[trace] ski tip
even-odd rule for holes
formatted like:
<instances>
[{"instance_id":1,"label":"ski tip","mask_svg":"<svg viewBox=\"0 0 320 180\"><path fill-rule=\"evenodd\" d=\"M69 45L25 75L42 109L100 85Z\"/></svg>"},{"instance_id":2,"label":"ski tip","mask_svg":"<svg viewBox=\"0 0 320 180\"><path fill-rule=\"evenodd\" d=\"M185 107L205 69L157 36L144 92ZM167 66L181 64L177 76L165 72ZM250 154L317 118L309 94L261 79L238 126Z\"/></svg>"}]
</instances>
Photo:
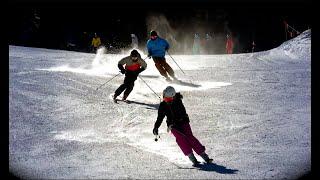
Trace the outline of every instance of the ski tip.
<instances>
[{"instance_id":1,"label":"ski tip","mask_svg":"<svg viewBox=\"0 0 320 180\"><path fill-rule=\"evenodd\" d=\"M199 162L195 164L192 164L193 167L201 167L202 164Z\"/></svg>"}]
</instances>

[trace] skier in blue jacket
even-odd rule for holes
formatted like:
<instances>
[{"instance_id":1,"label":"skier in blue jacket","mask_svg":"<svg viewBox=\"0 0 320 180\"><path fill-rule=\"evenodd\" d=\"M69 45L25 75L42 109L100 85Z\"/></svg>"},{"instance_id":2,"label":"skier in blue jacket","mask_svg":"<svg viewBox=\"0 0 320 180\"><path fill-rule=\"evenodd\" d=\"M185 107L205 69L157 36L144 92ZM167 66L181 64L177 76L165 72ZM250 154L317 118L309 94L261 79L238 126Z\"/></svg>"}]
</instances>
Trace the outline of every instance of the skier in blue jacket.
<instances>
[{"instance_id":1,"label":"skier in blue jacket","mask_svg":"<svg viewBox=\"0 0 320 180\"><path fill-rule=\"evenodd\" d=\"M156 31L155 32L154 30L150 32L150 38L147 42L148 57L153 59L154 62L156 67L160 73L161 75L165 77L167 81L172 81L172 79L170 79L168 75L169 75L175 80L177 80L177 78L176 78L173 70L170 66L166 61L165 57L165 53L170 47L168 42L164 39L159 37Z\"/></svg>"}]
</instances>

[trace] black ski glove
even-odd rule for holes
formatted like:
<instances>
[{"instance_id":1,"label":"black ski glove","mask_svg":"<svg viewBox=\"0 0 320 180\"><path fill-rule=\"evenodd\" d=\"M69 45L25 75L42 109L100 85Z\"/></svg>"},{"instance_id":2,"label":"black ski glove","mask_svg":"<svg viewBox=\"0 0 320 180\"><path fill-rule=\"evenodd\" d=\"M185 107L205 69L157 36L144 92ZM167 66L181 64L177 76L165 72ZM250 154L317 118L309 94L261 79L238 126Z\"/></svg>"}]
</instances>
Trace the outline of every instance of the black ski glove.
<instances>
[{"instance_id":1,"label":"black ski glove","mask_svg":"<svg viewBox=\"0 0 320 180\"><path fill-rule=\"evenodd\" d=\"M137 74L139 74L146 69L142 67L137 71Z\"/></svg>"},{"instance_id":2,"label":"black ski glove","mask_svg":"<svg viewBox=\"0 0 320 180\"><path fill-rule=\"evenodd\" d=\"M153 130L153 134L156 135L158 135L158 128L154 128Z\"/></svg>"},{"instance_id":3,"label":"black ski glove","mask_svg":"<svg viewBox=\"0 0 320 180\"><path fill-rule=\"evenodd\" d=\"M120 64L118 64L118 68L119 68L121 73L124 74L126 73L126 71L122 65Z\"/></svg>"}]
</instances>

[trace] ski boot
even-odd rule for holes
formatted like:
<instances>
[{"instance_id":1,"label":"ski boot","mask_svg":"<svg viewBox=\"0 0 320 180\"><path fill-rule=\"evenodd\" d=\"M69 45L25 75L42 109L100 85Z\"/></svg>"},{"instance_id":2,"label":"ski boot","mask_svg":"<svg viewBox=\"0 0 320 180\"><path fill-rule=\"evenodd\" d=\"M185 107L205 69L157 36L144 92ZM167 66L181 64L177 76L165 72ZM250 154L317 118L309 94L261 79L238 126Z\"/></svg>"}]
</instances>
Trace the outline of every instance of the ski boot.
<instances>
[{"instance_id":1,"label":"ski boot","mask_svg":"<svg viewBox=\"0 0 320 180\"><path fill-rule=\"evenodd\" d=\"M115 98L118 96L114 95L113 94L113 99L114 103L119 103L116 101L119 101Z\"/></svg>"},{"instance_id":2,"label":"ski boot","mask_svg":"<svg viewBox=\"0 0 320 180\"><path fill-rule=\"evenodd\" d=\"M193 153L190 153L188 156L188 157L193 164L193 165L191 166L196 167L200 165L200 163L196 158Z\"/></svg>"},{"instance_id":3,"label":"ski boot","mask_svg":"<svg viewBox=\"0 0 320 180\"><path fill-rule=\"evenodd\" d=\"M129 101L127 99L128 95L126 94L124 94L122 98L122 102L123 101L127 103L129 103Z\"/></svg>"},{"instance_id":4,"label":"ski boot","mask_svg":"<svg viewBox=\"0 0 320 180\"><path fill-rule=\"evenodd\" d=\"M206 163L212 163L213 159L209 158L208 156L204 151L200 156L204 159Z\"/></svg>"}]
</instances>

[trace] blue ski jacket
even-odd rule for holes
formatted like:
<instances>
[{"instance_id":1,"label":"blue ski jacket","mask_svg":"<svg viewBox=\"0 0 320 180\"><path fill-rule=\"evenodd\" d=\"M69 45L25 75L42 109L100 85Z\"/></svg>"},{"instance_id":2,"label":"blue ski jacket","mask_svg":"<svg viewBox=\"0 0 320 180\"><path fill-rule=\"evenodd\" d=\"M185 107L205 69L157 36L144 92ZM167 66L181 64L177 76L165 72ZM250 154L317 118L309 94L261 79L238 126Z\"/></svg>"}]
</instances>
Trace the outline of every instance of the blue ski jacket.
<instances>
[{"instance_id":1,"label":"blue ski jacket","mask_svg":"<svg viewBox=\"0 0 320 180\"><path fill-rule=\"evenodd\" d=\"M165 51L169 49L169 44L166 40L159 37L156 38L158 39L153 40L149 39L147 42L147 46L148 54L152 56L153 57L164 57L165 55Z\"/></svg>"}]
</instances>

